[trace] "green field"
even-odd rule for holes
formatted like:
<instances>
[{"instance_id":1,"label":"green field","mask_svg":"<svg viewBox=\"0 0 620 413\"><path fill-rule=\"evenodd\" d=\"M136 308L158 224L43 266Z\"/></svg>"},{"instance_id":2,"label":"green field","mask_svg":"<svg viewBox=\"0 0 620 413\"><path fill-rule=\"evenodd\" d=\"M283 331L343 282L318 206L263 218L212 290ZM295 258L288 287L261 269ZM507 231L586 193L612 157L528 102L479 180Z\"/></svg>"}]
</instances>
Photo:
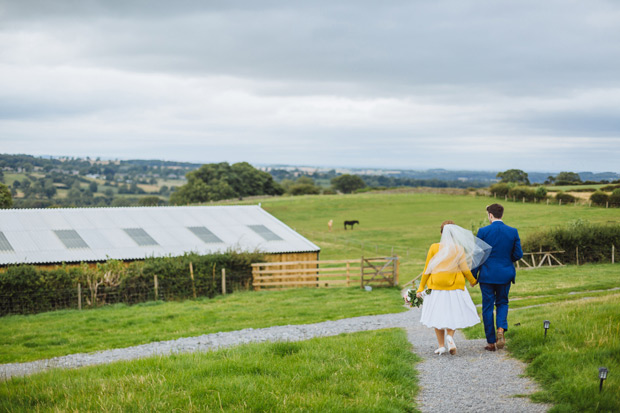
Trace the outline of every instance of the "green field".
<instances>
[{"instance_id":1,"label":"green field","mask_svg":"<svg viewBox=\"0 0 620 413\"><path fill-rule=\"evenodd\" d=\"M297 343L270 343L245 345L213 352L158 357L73 370L57 370L0 383L0 411L23 412L90 411L137 412L272 411L276 412L307 411L357 412L361 411L414 412L414 398L417 391L415 364L417 360L403 330L392 329L315 339Z\"/></svg>"},{"instance_id":2,"label":"green field","mask_svg":"<svg viewBox=\"0 0 620 413\"><path fill-rule=\"evenodd\" d=\"M359 288L309 289L246 292L182 302L149 302L132 306L119 304L92 310L66 310L30 315L2 316L0 326L0 363L30 361L75 353L125 347L157 341L168 340L218 332L292 324L304 324L360 316L405 311L399 290L395 288L375 289L369 293Z\"/></svg>"},{"instance_id":3,"label":"green field","mask_svg":"<svg viewBox=\"0 0 620 413\"><path fill-rule=\"evenodd\" d=\"M321 259L357 259L361 256L383 256L395 253L401 257L401 285L412 279L422 271L429 245L440 240L440 225L445 220L451 219L464 228L475 229L487 224L485 206L498 200L489 197L415 193L392 194L384 193L366 193L346 196L314 196L271 198L260 200L263 208L321 247ZM613 222L620 223L620 210L596 208L578 205L562 206L541 204L505 202L505 223L518 228L522 239L542 227L562 225L578 219L601 223ZM353 231L343 229L343 220L360 220ZM327 223L331 218L334 222L334 230L330 233L327 229Z\"/></svg>"}]
</instances>

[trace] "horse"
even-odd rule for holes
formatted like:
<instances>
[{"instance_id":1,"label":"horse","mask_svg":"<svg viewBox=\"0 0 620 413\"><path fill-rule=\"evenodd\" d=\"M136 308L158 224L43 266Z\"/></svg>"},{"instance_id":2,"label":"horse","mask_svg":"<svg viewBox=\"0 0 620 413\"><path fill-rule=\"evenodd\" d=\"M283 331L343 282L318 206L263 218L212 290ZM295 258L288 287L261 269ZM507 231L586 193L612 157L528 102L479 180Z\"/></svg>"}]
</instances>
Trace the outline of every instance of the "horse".
<instances>
[{"instance_id":1,"label":"horse","mask_svg":"<svg viewBox=\"0 0 620 413\"><path fill-rule=\"evenodd\" d=\"M356 224L360 225L358 220L353 220L351 221L344 221L344 228L346 231L348 225L349 226L351 227L351 230L353 230L353 226Z\"/></svg>"}]
</instances>

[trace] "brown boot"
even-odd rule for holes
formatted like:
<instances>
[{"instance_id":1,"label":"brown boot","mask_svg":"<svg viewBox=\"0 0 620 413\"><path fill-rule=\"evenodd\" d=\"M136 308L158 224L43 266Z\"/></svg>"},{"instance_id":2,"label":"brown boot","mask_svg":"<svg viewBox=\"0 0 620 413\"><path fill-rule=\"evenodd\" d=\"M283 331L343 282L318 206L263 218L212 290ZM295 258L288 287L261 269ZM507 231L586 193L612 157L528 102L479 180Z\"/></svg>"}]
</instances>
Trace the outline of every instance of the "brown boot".
<instances>
[{"instance_id":1,"label":"brown boot","mask_svg":"<svg viewBox=\"0 0 620 413\"><path fill-rule=\"evenodd\" d=\"M486 349L484 350L492 351L496 351L496 345L493 343L489 343L491 344L487 344L487 346L483 347Z\"/></svg>"},{"instance_id":2,"label":"brown boot","mask_svg":"<svg viewBox=\"0 0 620 413\"><path fill-rule=\"evenodd\" d=\"M497 349L503 349L505 345L504 329L502 328L498 328L497 331L496 336L497 334L497 340L496 345Z\"/></svg>"}]
</instances>

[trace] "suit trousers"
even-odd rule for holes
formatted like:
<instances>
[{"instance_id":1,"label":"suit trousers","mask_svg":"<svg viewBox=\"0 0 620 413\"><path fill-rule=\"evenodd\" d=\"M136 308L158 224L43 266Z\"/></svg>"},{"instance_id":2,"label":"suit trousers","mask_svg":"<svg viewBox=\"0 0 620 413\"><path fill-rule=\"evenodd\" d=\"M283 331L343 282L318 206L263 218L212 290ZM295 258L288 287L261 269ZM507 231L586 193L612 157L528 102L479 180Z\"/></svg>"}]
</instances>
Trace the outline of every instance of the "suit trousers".
<instances>
[{"instance_id":1,"label":"suit trousers","mask_svg":"<svg viewBox=\"0 0 620 413\"><path fill-rule=\"evenodd\" d=\"M496 342L496 328L502 328L508 330L507 318L509 306L508 294L512 283L498 284L480 283L480 287L482 295L482 311L485 333L487 342L491 344ZM494 306L496 310L495 319L494 321Z\"/></svg>"}]
</instances>

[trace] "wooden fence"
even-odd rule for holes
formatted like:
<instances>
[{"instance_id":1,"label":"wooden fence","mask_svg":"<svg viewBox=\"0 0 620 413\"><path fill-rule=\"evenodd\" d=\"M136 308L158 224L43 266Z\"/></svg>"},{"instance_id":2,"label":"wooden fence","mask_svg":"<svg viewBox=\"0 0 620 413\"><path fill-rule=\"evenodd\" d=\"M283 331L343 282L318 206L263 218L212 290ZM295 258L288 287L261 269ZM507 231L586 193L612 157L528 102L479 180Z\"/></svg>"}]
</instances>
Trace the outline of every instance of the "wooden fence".
<instances>
[{"instance_id":1,"label":"wooden fence","mask_svg":"<svg viewBox=\"0 0 620 413\"><path fill-rule=\"evenodd\" d=\"M564 253L566 251L550 251L546 252L535 252L525 253L521 260L517 261L516 265L518 269L531 269L540 268L544 266L552 267L561 266L565 265L559 261L560 260L553 255L554 254ZM553 259L555 263L551 261Z\"/></svg>"},{"instance_id":2,"label":"wooden fence","mask_svg":"<svg viewBox=\"0 0 620 413\"><path fill-rule=\"evenodd\" d=\"M252 264L252 278L254 290L278 288L319 287L348 286L358 284L362 287L369 285L379 286L390 285L397 285L398 281L399 260L397 256L392 257L352 259L344 260L300 261L263 263ZM302 263L305 268L299 268Z\"/></svg>"}]
</instances>

